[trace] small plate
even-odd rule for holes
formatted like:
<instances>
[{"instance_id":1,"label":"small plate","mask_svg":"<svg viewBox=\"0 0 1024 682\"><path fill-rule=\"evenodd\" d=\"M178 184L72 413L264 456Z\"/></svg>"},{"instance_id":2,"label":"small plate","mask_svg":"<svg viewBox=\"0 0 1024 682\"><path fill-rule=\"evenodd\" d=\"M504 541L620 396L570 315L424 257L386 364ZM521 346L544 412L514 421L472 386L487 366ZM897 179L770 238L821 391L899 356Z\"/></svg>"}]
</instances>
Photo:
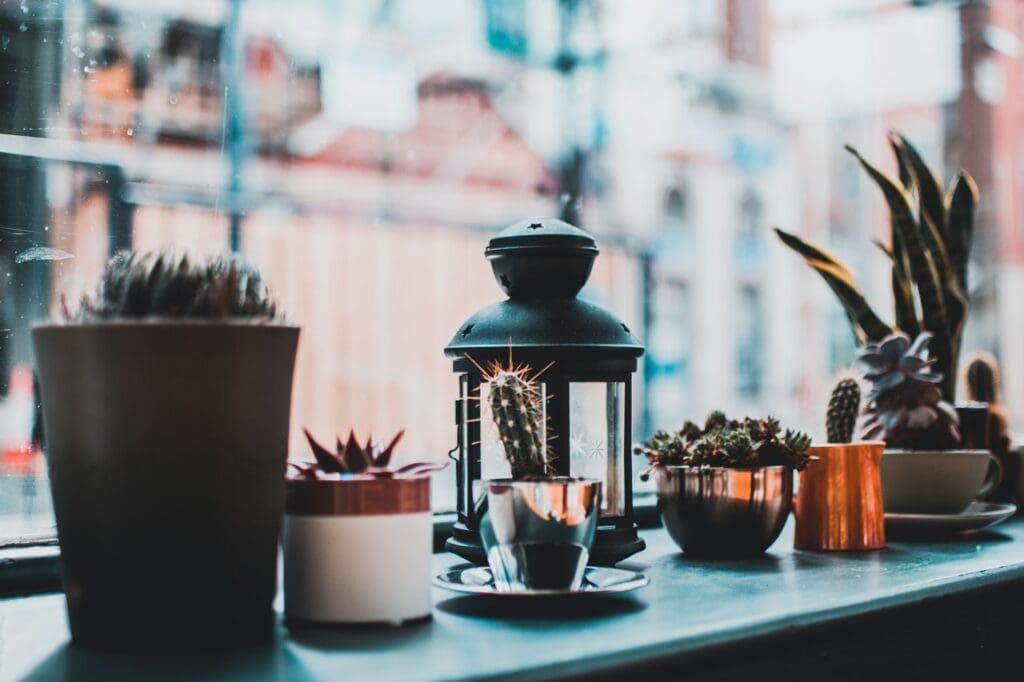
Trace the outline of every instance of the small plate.
<instances>
[{"instance_id":1,"label":"small plate","mask_svg":"<svg viewBox=\"0 0 1024 682\"><path fill-rule=\"evenodd\" d=\"M471 567L447 572L437 576L433 581L436 586L453 591L466 593L507 597L568 596L618 593L631 591L647 585L650 580L641 573L622 569L598 567L586 567L580 590L540 590L513 592L499 592L495 587L490 569L486 567Z\"/></svg>"},{"instance_id":2,"label":"small plate","mask_svg":"<svg viewBox=\"0 0 1024 682\"><path fill-rule=\"evenodd\" d=\"M997 524L1014 515L1018 507L1010 503L994 503L975 501L959 514L926 514L884 513L886 529L898 532L961 533L977 531Z\"/></svg>"}]
</instances>

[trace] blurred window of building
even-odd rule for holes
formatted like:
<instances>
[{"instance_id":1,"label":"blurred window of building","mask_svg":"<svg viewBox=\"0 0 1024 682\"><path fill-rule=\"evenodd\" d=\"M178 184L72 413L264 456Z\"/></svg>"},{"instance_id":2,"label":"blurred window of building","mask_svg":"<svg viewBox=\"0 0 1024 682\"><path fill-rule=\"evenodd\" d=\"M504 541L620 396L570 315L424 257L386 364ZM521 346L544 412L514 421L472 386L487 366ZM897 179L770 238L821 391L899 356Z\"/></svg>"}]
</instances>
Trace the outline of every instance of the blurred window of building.
<instances>
[{"instance_id":1,"label":"blurred window of building","mask_svg":"<svg viewBox=\"0 0 1024 682\"><path fill-rule=\"evenodd\" d=\"M764 325L765 319L761 293L758 288L751 286L741 286L737 293L735 351L735 361L738 395L745 399L756 398L761 395L763 387L764 357Z\"/></svg>"}]
</instances>

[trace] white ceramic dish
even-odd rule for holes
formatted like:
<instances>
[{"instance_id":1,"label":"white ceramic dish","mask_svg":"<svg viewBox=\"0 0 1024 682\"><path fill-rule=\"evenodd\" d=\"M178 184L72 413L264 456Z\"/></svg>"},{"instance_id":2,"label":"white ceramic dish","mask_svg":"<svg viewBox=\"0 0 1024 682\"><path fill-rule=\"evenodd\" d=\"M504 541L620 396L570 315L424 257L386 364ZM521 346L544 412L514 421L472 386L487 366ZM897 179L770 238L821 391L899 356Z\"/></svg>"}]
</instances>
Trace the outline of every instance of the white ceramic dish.
<instances>
[{"instance_id":1,"label":"white ceramic dish","mask_svg":"<svg viewBox=\"0 0 1024 682\"><path fill-rule=\"evenodd\" d=\"M542 590L499 592L495 587L490 569L485 567L474 567L450 571L437 576L433 581L436 586L453 591L465 593L506 597L527 597L578 596L627 592L647 585L650 579L638 572L615 568L589 567L585 569L583 581L579 590Z\"/></svg>"},{"instance_id":2,"label":"white ceramic dish","mask_svg":"<svg viewBox=\"0 0 1024 682\"><path fill-rule=\"evenodd\" d=\"M899 533L962 533L979 531L997 524L1013 516L1017 509L1016 505L1008 503L993 503L977 501L970 504L963 512L956 514L921 514L885 513L886 530Z\"/></svg>"}]
</instances>

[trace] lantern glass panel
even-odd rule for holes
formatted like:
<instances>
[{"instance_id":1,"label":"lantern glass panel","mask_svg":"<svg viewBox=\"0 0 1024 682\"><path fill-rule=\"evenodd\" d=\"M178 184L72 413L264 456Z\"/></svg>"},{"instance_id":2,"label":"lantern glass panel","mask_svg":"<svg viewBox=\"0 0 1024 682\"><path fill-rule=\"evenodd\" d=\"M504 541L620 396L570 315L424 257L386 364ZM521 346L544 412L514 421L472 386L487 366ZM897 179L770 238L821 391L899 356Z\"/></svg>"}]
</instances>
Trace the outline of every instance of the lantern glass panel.
<instances>
[{"instance_id":1,"label":"lantern glass panel","mask_svg":"<svg viewBox=\"0 0 1024 682\"><path fill-rule=\"evenodd\" d=\"M570 387L570 470L573 476L581 476L601 480L603 484L602 516L623 516L625 512L624 470L625 424L625 384L621 382L571 382Z\"/></svg>"}]
</instances>

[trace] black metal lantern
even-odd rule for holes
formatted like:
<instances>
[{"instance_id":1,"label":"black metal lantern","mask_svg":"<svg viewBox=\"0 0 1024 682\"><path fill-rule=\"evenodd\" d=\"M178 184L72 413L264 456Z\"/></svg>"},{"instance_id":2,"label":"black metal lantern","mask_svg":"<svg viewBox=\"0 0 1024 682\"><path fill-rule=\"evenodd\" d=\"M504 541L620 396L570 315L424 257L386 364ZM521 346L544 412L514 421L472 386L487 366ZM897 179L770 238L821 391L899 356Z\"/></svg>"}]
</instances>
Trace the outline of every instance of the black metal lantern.
<instances>
[{"instance_id":1,"label":"black metal lantern","mask_svg":"<svg viewBox=\"0 0 1024 682\"><path fill-rule=\"evenodd\" d=\"M598 250L594 239L586 232L560 220L547 218L522 221L507 228L491 240L485 252L498 283L509 299L480 310L463 324L445 350L459 376L460 394L455 406L458 429L457 489L459 518L446 549L475 563L486 563L479 535L481 481L508 476L508 466L489 410L480 408L486 401L487 384L480 369L495 360L507 365L510 354L516 364L525 363L537 370L553 363L539 378L552 438L546 444L558 475L591 477L603 481L601 520L591 553L591 563L609 566L645 548L633 518L631 461L632 376L645 349L623 322L606 310L576 298L590 274Z\"/></svg>"}]
</instances>

